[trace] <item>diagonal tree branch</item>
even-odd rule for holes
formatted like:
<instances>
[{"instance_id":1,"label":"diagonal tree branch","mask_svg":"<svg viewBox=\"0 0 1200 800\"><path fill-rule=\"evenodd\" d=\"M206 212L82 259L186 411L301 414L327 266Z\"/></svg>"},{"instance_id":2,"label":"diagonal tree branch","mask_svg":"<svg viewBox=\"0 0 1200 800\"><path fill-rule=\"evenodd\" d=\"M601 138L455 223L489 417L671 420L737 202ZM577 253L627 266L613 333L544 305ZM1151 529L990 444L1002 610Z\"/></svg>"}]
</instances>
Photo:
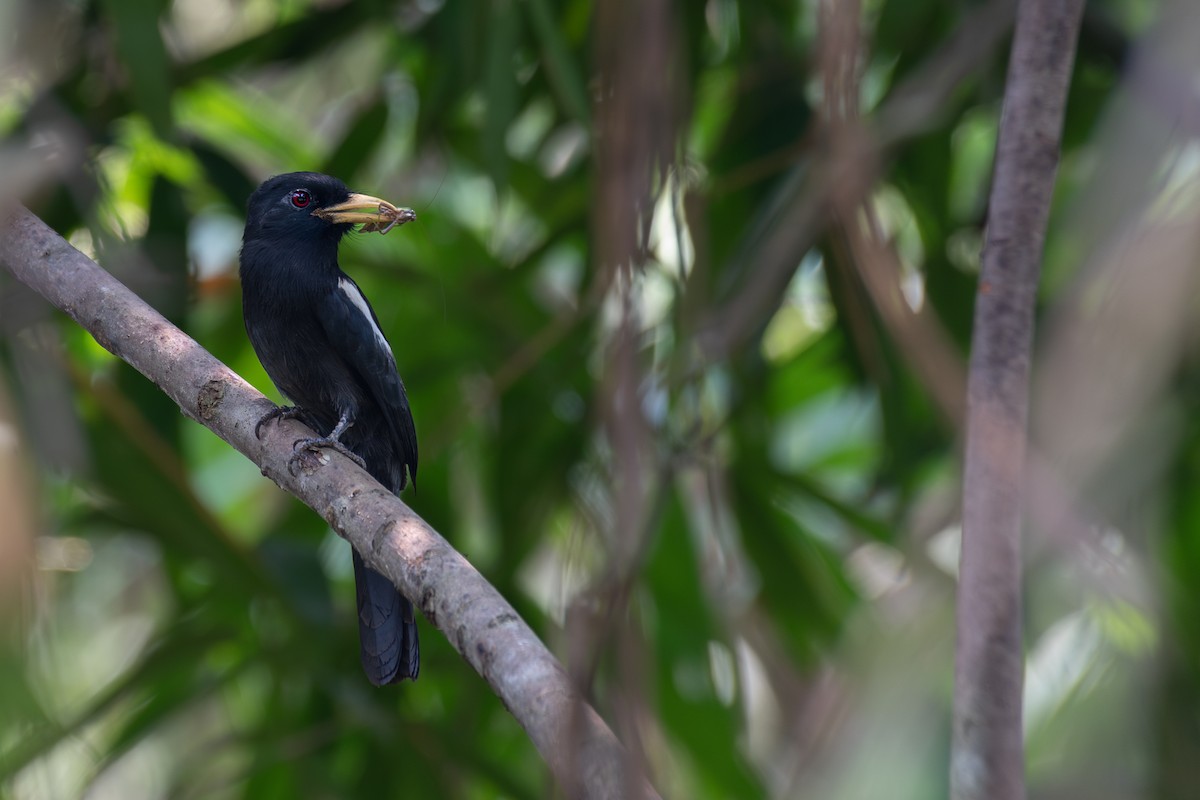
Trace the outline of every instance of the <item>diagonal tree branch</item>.
<instances>
[{"instance_id":1,"label":"diagonal tree branch","mask_svg":"<svg viewBox=\"0 0 1200 800\"><path fill-rule=\"evenodd\" d=\"M264 475L314 509L374 567L392 580L448 638L457 651L484 678L523 727L568 796L601 799L624 797L629 789L628 758L622 746L598 714L575 693L566 672L512 607L469 563L411 509L348 460L332 454L327 463L293 477L287 468L294 440L311 432L294 420L265 427L262 441L254 437L255 424L272 405L270 401L23 207L0 209L0 261L16 276L87 329L103 347L132 365L176 402L185 415L207 427L260 467ZM659 797L644 778L638 777L644 797Z\"/></svg>"},{"instance_id":2,"label":"diagonal tree branch","mask_svg":"<svg viewBox=\"0 0 1200 800\"><path fill-rule=\"evenodd\" d=\"M779 304L804 254L817 243L829 223L829 206L836 196L857 200L869 192L891 152L928 129L931 121L947 111L961 82L990 60L1009 30L1016 0L989 0L968 12L963 21L918 70L898 84L865 124L872 136L857 136L853 141L835 143L848 164L854 164L854 175L834 172L827 163L829 153L819 149L810 158L800 161L778 191L763 229L747 239L744 250L736 255L730 269L733 274L746 273L732 296L706 317L697 335L705 359L716 360L728 357L765 326Z\"/></svg>"},{"instance_id":3,"label":"diagonal tree branch","mask_svg":"<svg viewBox=\"0 0 1200 800\"><path fill-rule=\"evenodd\" d=\"M1041 259L1059 154L1064 110L1084 0L1020 0L998 139L981 273L977 292L968 385L962 549L959 576L955 694L951 768L951 796L956 800L1021 800L1025 797L1022 716L1024 654L1021 618L1022 469L1025 459L1031 348Z\"/></svg>"}]
</instances>

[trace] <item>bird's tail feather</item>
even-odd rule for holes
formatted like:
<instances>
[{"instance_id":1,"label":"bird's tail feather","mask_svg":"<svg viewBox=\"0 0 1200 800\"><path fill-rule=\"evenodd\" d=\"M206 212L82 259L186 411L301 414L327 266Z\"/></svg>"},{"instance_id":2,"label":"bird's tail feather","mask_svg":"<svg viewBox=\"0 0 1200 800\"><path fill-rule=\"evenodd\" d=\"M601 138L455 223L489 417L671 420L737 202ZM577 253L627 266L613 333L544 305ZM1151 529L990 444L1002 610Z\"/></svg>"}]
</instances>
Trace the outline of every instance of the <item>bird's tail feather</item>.
<instances>
[{"instance_id":1,"label":"bird's tail feather","mask_svg":"<svg viewBox=\"0 0 1200 800\"><path fill-rule=\"evenodd\" d=\"M358 552L353 551L360 638L360 654L362 665L370 681L378 687L405 679L416 679L419 671L419 649L414 611L410 602L402 596L388 578L366 566Z\"/></svg>"}]
</instances>

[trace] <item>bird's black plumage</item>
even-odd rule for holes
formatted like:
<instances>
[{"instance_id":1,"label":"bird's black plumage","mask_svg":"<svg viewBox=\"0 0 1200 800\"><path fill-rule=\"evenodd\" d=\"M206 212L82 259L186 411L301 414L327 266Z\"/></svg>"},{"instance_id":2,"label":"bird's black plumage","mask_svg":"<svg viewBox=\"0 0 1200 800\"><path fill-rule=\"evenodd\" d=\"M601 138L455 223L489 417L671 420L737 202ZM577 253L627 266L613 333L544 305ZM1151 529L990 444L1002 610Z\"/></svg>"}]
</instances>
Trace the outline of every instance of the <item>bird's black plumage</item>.
<instances>
[{"instance_id":1,"label":"bird's black plumage","mask_svg":"<svg viewBox=\"0 0 1200 800\"><path fill-rule=\"evenodd\" d=\"M294 413L325 438L331 435L362 461L369 474L398 494L411 476L415 481L418 459L415 426L393 354L371 306L353 280L338 267L339 240L367 215L360 213L371 201L380 202L378 212L395 208L374 198L351 193L341 181L325 175L301 172L276 176L264 182L249 199L240 263L245 327L254 349L270 378L295 407ZM418 676L419 652L413 607L385 577L367 567L355 551L354 557L362 664L370 680L378 686ZM323 439L300 447L332 445ZM367 226L379 230L383 224L371 221Z\"/></svg>"}]
</instances>

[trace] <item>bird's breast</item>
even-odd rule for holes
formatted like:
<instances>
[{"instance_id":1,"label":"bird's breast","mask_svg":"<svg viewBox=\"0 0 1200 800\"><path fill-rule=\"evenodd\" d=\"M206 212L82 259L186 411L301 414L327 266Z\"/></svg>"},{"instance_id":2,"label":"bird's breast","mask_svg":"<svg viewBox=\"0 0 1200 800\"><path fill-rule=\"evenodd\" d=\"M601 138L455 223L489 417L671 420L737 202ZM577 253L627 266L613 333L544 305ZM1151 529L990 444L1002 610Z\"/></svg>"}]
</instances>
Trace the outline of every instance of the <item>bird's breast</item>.
<instances>
[{"instance_id":1,"label":"bird's breast","mask_svg":"<svg viewBox=\"0 0 1200 800\"><path fill-rule=\"evenodd\" d=\"M243 305L247 334L258 357L271 380L288 400L310 412L327 432L344 411L355 415L362 402L363 392L352 370L330 343L318 314L315 295L290 292L282 286L273 292L268 288L245 286Z\"/></svg>"}]
</instances>

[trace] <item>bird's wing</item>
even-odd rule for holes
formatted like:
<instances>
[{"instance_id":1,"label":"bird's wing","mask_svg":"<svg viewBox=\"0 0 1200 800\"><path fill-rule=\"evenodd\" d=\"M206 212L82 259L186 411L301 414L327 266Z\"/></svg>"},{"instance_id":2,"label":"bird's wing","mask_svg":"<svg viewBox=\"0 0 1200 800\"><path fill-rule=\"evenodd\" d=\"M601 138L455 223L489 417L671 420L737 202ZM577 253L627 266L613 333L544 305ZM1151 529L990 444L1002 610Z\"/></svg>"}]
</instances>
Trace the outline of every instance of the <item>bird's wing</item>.
<instances>
[{"instance_id":1,"label":"bird's wing","mask_svg":"<svg viewBox=\"0 0 1200 800\"><path fill-rule=\"evenodd\" d=\"M418 456L415 427L404 385L398 373L394 357L373 310L353 280L344 274L339 279L337 288L323 299L318 316L332 347L360 377L387 420L393 442L399 451L400 459L413 479L416 475Z\"/></svg>"}]
</instances>

